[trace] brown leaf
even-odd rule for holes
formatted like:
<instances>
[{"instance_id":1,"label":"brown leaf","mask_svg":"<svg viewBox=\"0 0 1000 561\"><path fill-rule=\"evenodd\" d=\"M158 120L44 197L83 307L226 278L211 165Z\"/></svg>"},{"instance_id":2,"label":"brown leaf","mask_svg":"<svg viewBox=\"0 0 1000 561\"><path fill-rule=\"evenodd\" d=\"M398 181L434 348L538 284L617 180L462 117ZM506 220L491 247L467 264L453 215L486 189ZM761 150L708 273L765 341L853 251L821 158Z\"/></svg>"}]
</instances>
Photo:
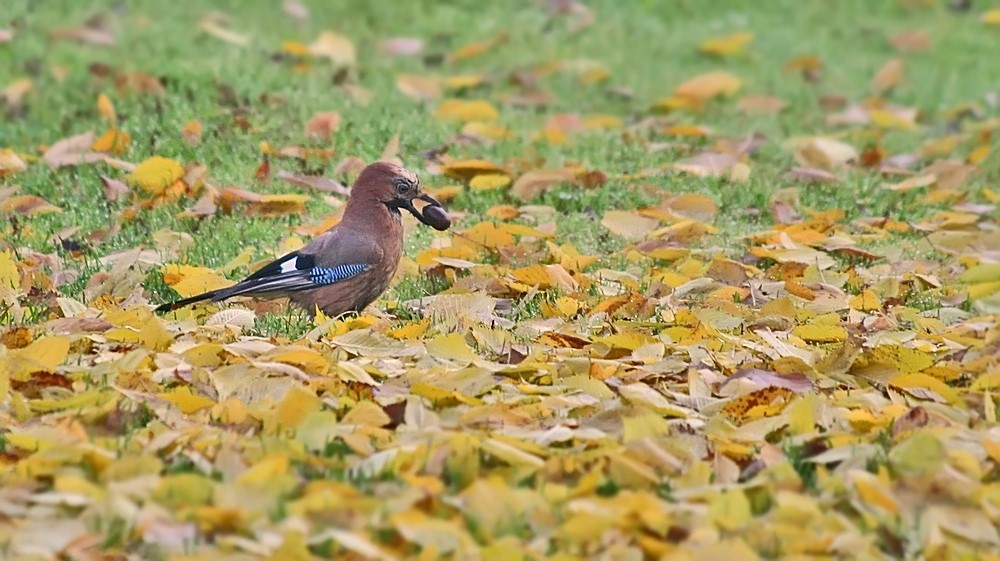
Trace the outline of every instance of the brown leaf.
<instances>
[{"instance_id":1,"label":"brown leaf","mask_svg":"<svg viewBox=\"0 0 1000 561\"><path fill-rule=\"evenodd\" d=\"M615 210L607 210L601 220L601 224L610 231L615 234L630 240L640 240L644 238L659 225L659 221L655 219L643 216L633 211Z\"/></svg>"},{"instance_id":2,"label":"brown leaf","mask_svg":"<svg viewBox=\"0 0 1000 561\"><path fill-rule=\"evenodd\" d=\"M105 155L91 151L94 138L92 131L78 135L65 138L56 142L45 151L42 158L53 170L61 167L91 163L103 160Z\"/></svg>"},{"instance_id":3,"label":"brown leaf","mask_svg":"<svg viewBox=\"0 0 1000 561\"><path fill-rule=\"evenodd\" d=\"M878 95L882 95L893 88L900 83L903 77L904 63L902 59L894 58L885 63L876 73L872 79L870 87L874 94Z\"/></svg>"},{"instance_id":4,"label":"brown leaf","mask_svg":"<svg viewBox=\"0 0 1000 561\"><path fill-rule=\"evenodd\" d=\"M797 179L802 180L808 183L828 183L839 182L840 178L827 170L810 167L794 167L788 172L791 176Z\"/></svg>"},{"instance_id":5,"label":"brown leaf","mask_svg":"<svg viewBox=\"0 0 1000 561\"><path fill-rule=\"evenodd\" d=\"M307 6L302 3L301 0L285 0L283 3L283 9L288 15L302 23L309 19L310 12Z\"/></svg>"},{"instance_id":6,"label":"brown leaf","mask_svg":"<svg viewBox=\"0 0 1000 561\"><path fill-rule=\"evenodd\" d=\"M930 38L926 31L919 30L907 30L890 37L890 42L895 49L900 52L920 52L927 51L930 47Z\"/></svg>"},{"instance_id":7,"label":"brown leaf","mask_svg":"<svg viewBox=\"0 0 1000 561\"><path fill-rule=\"evenodd\" d=\"M742 87L742 81L734 75L724 71L714 71L691 78L674 89L677 96L699 99L707 99L719 96L727 96L735 93Z\"/></svg>"},{"instance_id":8,"label":"brown leaf","mask_svg":"<svg viewBox=\"0 0 1000 561\"><path fill-rule=\"evenodd\" d=\"M384 53L393 56L398 56L402 57L409 56L415 56L419 54L423 51L424 45L423 39L414 37L397 37L383 40L379 45L379 50Z\"/></svg>"},{"instance_id":9,"label":"brown leaf","mask_svg":"<svg viewBox=\"0 0 1000 561\"><path fill-rule=\"evenodd\" d=\"M104 194L108 201L113 202L117 202L123 200L130 192L129 187L122 181L108 177L104 175L99 175L104 185Z\"/></svg>"},{"instance_id":10,"label":"brown leaf","mask_svg":"<svg viewBox=\"0 0 1000 561\"><path fill-rule=\"evenodd\" d=\"M319 112L310 117L305 126L305 131L306 135L316 139L327 140L338 130L340 122L340 117L339 113L331 111Z\"/></svg>"},{"instance_id":11,"label":"brown leaf","mask_svg":"<svg viewBox=\"0 0 1000 561\"><path fill-rule=\"evenodd\" d=\"M396 132L390 139L384 148L380 158L381 161L390 161L398 165L402 165L402 161L398 157L400 137L400 133Z\"/></svg>"},{"instance_id":12,"label":"brown leaf","mask_svg":"<svg viewBox=\"0 0 1000 561\"><path fill-rule=\"evenodd\" d=\"M442 94L442 89L438 81L432 78L415 75L400 75L397 79L396 86L403 94L415 100L424 102L435 101L441 98Z\"/></svg>"},{"instance_id":13,"label":"brown leaf","mask_svg":"<svg viewBox=\"0 0 1000 561\"><path fill-rule=\"evenodd\" d=\"M340 34L329 31L323 31L315 42L308 47L310 53L314 56L327 58L337 65L346 66L354 66L356 63L356 51L353 43L346 37Z\"/></svg>"},{"instance_id":14,"label":"brown leaf","mask_svg":"<svg viewBox=\"0 0 1000 561\"><path fill-rule=\"evenodd\" d=\"M770 96L749 95L741 98L737 104L737 108L741 111L748 114L771 114L780 112L787 106L786 102L778 98Z\"/></svg>"},{"instance_id":15,"label":"brown leaf","mask_svg":"<svg viewBox=\"0 0 1000 561\"><path fill-rule=\"evenodd\" d=\"M29 79L25 78L21 78L8 85L2 92L2 97L7 106L16 106L20 104L22 98L33 89L33 82Z\"/></svg>"},{"instance_id":16,"label":"brown leaf","mask_svg":"<svg viewBox=\"0 0 1000 561\"><path fill-rule=\"evenodd\" d=\"M202 21L199 26L201 30L210 35L231 44L241 46L248 45L250 41L249 37L226 28L228 18L222 15L211 11Z\"/></svg>"},{"instance_id":17,"label":"brown leaf","mask_svg":"<svg viewBox=\"0 0 1000 561\"><path fill-rule=\"evenodd\" d=\"M275 177L291 184L312 189L323 192L328 192L346 196L350 193L350 189L338 181L322 176L313 176L293 173L285 170L279 170Z\"/></svg>"},{"instance_id":18,"label":"brown leaf","mask_svg":"<svg viewBox=\"0 0 1000 561\"><path fill-rule=\"evenodd\" d=\"M4 199L0 204L0 209L4 214L11 215L11 214L29 216L41 214L61 212L62 209L49 203L44 199L35 195L17 195Z\"/></svg>"},{"instance_id":19,"label":"brown leaf","mask_svg":"<svg viewBox=\"0 0 1000 561\"><path fill-rule=\"evenodd\" d=\"M802 393L809 392L813 387L812 382L804 375L800 373L784 374L780 374L774 371L752 368L738 371L728 378L724 384L720 387L720 390L731 382L742 379L748 380L762 387L778 387L788 389L798 393Z\"/></svg>"},{"instance_id":20,"label":"brown leaf","mask_svg":"<svg viewBox=\"0 0 1000 561\"><path fill-rule=\"evenodd\" d=\"M511 187L511 191L514 195L523 200L529 200L560 184L573 182L577 175L577 170L569 168L556 168L530 171L520 176Z\"/></svg>"},{"instance_id":21,"label":"brown leaf","mask_svg":"<svg viewBox=\"0 0 1000 561\"><path fill-rule=\"evenodd\" d=\"M112 46L116 45L116 38L109 30L101 28L91 27L61 27L50 30L49 35L52 39L67 40L73 40L94 45L107 46Z\"/></svg>"}]
</instances>

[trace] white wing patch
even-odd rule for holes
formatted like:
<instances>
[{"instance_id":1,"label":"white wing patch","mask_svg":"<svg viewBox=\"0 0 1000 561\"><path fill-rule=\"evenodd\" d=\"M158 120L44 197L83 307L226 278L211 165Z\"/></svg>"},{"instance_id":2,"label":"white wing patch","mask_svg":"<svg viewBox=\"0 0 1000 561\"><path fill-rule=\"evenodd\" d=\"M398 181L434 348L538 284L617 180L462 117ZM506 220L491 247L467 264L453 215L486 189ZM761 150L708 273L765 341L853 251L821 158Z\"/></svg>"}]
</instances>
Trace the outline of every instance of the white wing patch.
<instances>
[{"instance_id":1,"label":"white wing patch","mask_svg":"<svg viewBox=\"0 0 1000 561\"><path fill-rule=\"evenodd\" d=\"M285 262L281 264L280 272L283 273L293 272L298 270L297 263L298 258L296 257Z\"/></svg>"}]
</instances>

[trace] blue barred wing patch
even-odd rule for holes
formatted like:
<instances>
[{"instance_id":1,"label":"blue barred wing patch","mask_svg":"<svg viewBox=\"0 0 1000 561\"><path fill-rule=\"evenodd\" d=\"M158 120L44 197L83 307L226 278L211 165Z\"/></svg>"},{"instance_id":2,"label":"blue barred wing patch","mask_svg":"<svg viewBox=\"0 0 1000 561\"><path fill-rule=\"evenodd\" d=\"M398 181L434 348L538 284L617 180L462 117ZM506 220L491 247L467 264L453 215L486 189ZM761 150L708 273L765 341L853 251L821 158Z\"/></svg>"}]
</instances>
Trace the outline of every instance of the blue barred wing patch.
<instances>
[{"instance_id":1,"label":"blue barred wing patch","mask_svg":"<svg viewBox=\"0 0 1000 561\"><path fill-rule=\"evenodd\" d=\"M369 266L365 264L344 264L334 267L314 267L309 270L309 279L313 284L320 285L324 285L333 284L355 276L365 271Z\"/></svg>"}]
</instances>

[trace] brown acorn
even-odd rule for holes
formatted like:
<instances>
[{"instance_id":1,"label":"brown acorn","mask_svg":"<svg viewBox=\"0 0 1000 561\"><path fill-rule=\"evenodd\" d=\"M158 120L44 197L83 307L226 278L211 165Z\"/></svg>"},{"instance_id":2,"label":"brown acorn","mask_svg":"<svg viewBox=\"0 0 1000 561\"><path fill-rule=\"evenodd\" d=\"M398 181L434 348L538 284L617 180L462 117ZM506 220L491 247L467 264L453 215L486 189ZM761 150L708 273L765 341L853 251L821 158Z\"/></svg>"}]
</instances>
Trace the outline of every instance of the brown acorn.
<instances>
[{"instance_id":1,"label":"brown acorn","mask_svg":"<svg viewBox=\"0 0 1000 561\"><path fill-rule=\"evenodd\" d=\"M433 205L428 205L423 208L422 213L424 220L424 222L439 231L445 231L451 226L451 219L447 212L441 206Z\"/></svg>"}]
</instances>

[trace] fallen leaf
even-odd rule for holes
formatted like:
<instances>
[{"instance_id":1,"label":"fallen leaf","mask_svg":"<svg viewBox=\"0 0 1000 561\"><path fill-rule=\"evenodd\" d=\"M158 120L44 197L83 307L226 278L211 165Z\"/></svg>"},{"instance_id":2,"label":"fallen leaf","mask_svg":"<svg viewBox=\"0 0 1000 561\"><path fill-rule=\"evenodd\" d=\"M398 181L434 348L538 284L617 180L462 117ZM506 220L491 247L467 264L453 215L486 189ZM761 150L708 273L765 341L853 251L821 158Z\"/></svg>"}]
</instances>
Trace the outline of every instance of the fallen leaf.
<instances>
[{"instance_id":1,"label":"fallen leaf","mask_svg":"<svg viewBox=\"0 0 1000 561\"><path fill-rule=\"evenodd\" d=\"M700 75L681 84L675 90L675 95L703 100L721 96L728 96L736 93L742 87L742 81L734 75L724 71L715 71Z\"/></svg>"},{"instance_id":2,"label":"fallen leaf","mask_svg":"<svg viewBox=\"0 0 1000 561\"><path fill-rule=\"evenodd\" d=\"M319 36L308 48L311 55L318 57L323 57L327 58L335 64L345 66L354 66L356 63L356 53L354 45L348 38L340 34L330 31L324 31Z\"/></svg>"},{"instance_id":3,"label":"fallen leaf","mask_svg":"<svg viewBox=\"0 0 1000 561\"><path fill-rule=\"evenodd\" d=\"M169 188L184 177L184 169L177 161L159 156L153 156L141 162L129 176L129 180L150 195L161 195Z\"/></svg>"},{"instance_id":4,"label":"fallen leaf","mask_svg":"<svg viewBox=\"0 0 1000 561\"><path fill-rule=\"evenodd\" d=\"M414 37L397 37L388 39L379 42L379 50L389 55L402 57L407 56L415 56L419 54L423 51L424 45L423 39Z\"/></svg>"},{"instance_id":5,"label":"fallen leaf","mask_svg":"<svg viewBox=\"0 0 1000 561\"><path fill-rule=\"evenodd\" d=\"M870 87L875 95L882 95L900 83L903 77L904 63L902 59L894 58L885 63L876 73L872 79Z\"/></svg>"},{"instance_id":6,"label":"fallen leaf","mask_svg":"<svg viewBox=\"0 0 1000 561\"><path fill-rule=\"evenodd\" d=\"M446 99L439 104L434 114L436 119L448 121L469 122L473 121L490 122L497 120L499 117L499 112L493 104L487 101L477 100Z\"/></svg>"},{"instance_id":7,"label":"fallen leaf","mask_svg":"<svg viewBox=\"0 0 1000 561\"><path fill-rule=\"evenodd\" d=\"M511 191L514 195L522 200L529 200L560 184L574 182L576 178L576 171L568 168L556 168L530 171L520 176L511 187Z\"/></svg>"},{"instance_id":8,"label":"fallen leaf","mask_svg":"<svg viewBox=\"0 0 1000 561\"><path fill-rule=\"evenodd\" d=\"M442 94L442 89L439 81L432 78L415 75L400 75L397 79L396 86L403 94L418 101L426 102L435 101L441 98Z\"/></svg>"},{"instance_id":9,"label":"fallen leaf","mask_svg":"<svg viewBox=\"0 0 1000 561\"><path fill-rule=\"evenodd\" d=\"M340 122L340 113L329 111L327 112L319 112L310 117L305 126L305 134L315 139L329 140L338 129Z\"/></svg>"},{"instance_id":10,"label":"fallen leaf","mask_svg":"<svg viewBox=\"0 0 1000 561\"><path fill-rule=\"evenodd\" d=\"M753 41L754 35L748 32L741 32L723 37L706 40L699 45L699 50L703 53L721 57L742 54L746 45Z\"/></svg>"}]
</instances>

